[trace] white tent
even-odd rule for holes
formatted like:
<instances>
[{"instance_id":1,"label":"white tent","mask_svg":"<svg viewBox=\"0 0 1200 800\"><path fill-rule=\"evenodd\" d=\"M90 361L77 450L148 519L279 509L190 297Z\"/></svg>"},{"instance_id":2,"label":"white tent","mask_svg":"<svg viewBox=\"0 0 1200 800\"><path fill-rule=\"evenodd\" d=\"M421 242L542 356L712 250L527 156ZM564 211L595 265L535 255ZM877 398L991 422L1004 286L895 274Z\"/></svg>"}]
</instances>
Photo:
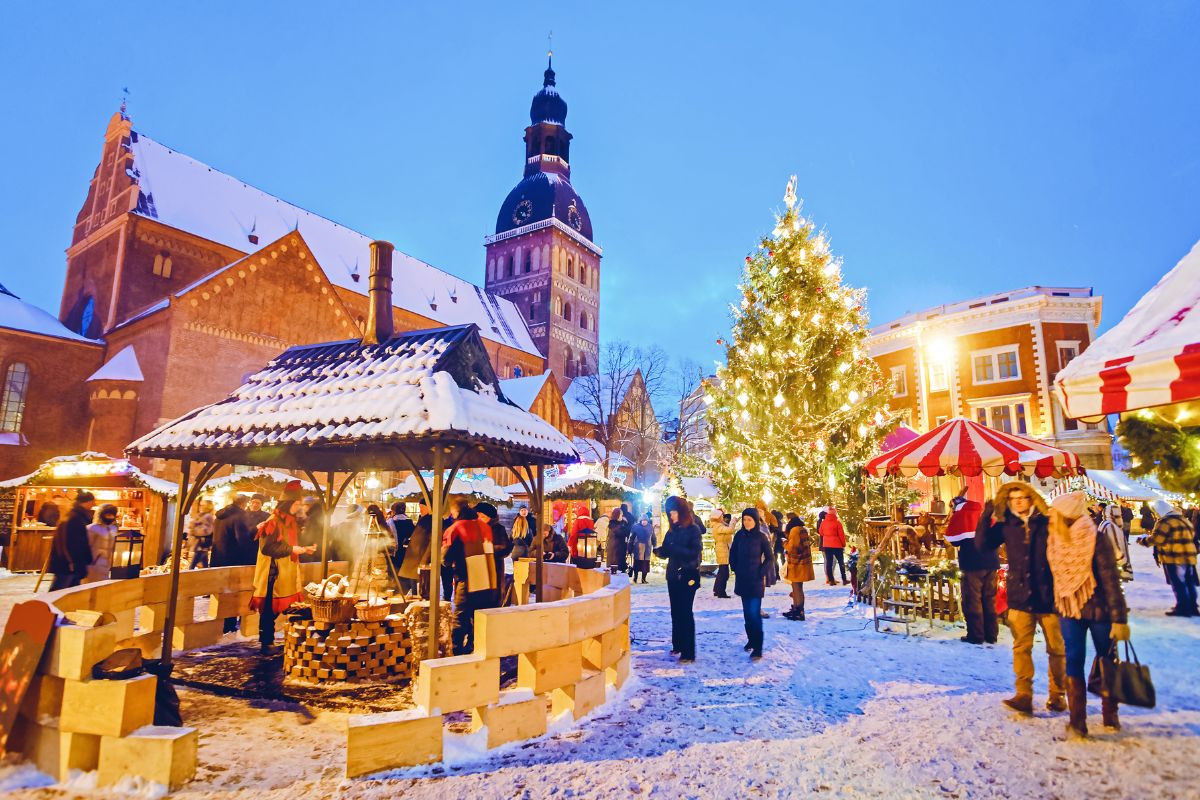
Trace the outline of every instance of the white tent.
<instances>
[{"instance_id":1,"label":"white tent","mask_svg":"<svg viewBox=\"0 0 1200 800\"><path fill-rule=\"evenodd\" d=\"M1144 408L1191 401L1200 397L1200 248L1200 242L1143 297L1121 322L1098 339L1059 372L1055 380L1055 391L1068 417L1089 419Z\"/></svg>"}]
</instances>

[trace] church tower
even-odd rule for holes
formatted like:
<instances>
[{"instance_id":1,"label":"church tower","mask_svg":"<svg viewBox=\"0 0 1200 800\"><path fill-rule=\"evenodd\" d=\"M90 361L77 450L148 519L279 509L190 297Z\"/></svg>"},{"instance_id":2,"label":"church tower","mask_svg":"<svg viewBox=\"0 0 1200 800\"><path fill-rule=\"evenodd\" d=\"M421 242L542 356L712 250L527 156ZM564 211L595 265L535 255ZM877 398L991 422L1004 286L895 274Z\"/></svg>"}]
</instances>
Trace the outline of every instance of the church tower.
<instances>
[{"instance_id":1,"label":"church tower","mask_svg":"<svg viewBox=\"0 0 1200 800\"><path fill-rule=\"evenodd\" d=\"M594 244L592 224L585 205L570 183L570 150L572 137L565 127L567 105L557 91L552 61L545 72L543 88L534 96L530 110L530 124L525 130L525 162L523 179L510 191L499 211L494 235L486 237L486 289L513 301L523 313L535 343L547 357L547 368L553 370L563 388L577 375L595 373L598 362L599 325L598 321L601 249Z\"/></svg>"}]
</instances>

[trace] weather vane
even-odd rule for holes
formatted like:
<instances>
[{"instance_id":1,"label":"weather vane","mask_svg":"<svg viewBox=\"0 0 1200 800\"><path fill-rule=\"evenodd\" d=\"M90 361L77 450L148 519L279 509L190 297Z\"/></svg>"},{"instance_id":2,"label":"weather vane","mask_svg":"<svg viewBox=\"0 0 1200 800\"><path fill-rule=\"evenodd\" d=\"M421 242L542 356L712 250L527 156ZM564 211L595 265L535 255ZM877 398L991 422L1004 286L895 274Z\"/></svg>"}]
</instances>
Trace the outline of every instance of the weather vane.
<instances>
[{"instance_id":1,"label":"weather vane","mask_svg":"<svg viewBox=\"0 0 1200 800\"><path fill-rule=\"evenodd\" d=\"M120 107L120 113L122 117L126 117L127 107L127 103L129 92L128 87L122 87L122 101Z\"/></svg>"},{"instance_id":2,"label":"weather vane","mask_svg":"<svg viewBox=\"0 0 1200 800\"><path fill-rule=\"evenodd\" d=\"M550 30L547 37L548 41L548 57L552 57L553 54L552 43L553 32Z\"/></svg>"}]
</instances>

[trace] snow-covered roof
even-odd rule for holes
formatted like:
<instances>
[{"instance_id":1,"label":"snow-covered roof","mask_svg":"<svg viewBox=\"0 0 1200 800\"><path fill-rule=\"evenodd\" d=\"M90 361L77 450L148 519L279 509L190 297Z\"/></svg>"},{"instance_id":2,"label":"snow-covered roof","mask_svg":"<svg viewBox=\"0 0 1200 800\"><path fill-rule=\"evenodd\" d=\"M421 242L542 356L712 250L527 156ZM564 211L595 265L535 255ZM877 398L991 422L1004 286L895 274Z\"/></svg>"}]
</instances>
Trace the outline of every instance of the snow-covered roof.
<instances>
[{"instance_id":1,"label":"snow-covered roof","mask_svg":"<svg viewBox=\"0 0 1200 800\"><path fill-rule=\"evenodd\" d=\"M502 445L516 458L530 456L556 463L575 461L576 455L568 439L543 420L504 400L475 325L400 333L380 345L364 345L358 340L293 347L281 354L222 401L201 408L150 433L128 446L128 452L144 456L179 457L191 455L261 466L302 466L333 469L338 458L356 466L389 458L382 463L395 464L394 449L456 434L464 441ZM495 457L473 451L463 466Z\"/></svg>"},{"instance_id":2,"label":"snow-covered roof","mask_svg":"<svg viewBox=\"0 0 1200 800\"><path fill-rule=\"evenodd\" d=\"M68 329L55 317L42 309L21 300L6 290L0 292L0 329L9 329L49 337L92 344L99 344Z\"/></svg>"},{"instance_id":3,"label":"snow-covered roof","mask_svg":"<svg viewBox=\"0 0 1200 800\"><path fill-rule=\"evenodd\" d=\"M631 493L638 491L632 487L605 477L593 469L572 469L565 474L553 475L547 475L544 482L544 494L548 496L553 493L561 493L590 482L606 485L618 491ZM505 491L516 496L527 497L528 493L522 483L517 483L505 487Z\"/></svg>"},{"instance_id":4,"label":"snow-covered roof","mask_svg":"<svg viewBox=\"0 0 1200 800\"><path fill-rule=\"evenodd\" d=\"M593 438L587 437L573 437L572 443L581 460L586 463L604 464L606 451L609 453L609 465L611 469L630 468L634 467L633 462L618 451L608 451L602 443Z\"/></svg>"},{"instance_id":5,"label":"snow-covered roof","mask_svg":"<svg viewBox=\"0 0 1200 800\"><path fill-rule=\"evenodd\" d=\"M500 382L501 389L505 397L524 410L529 411L549 377L549 371L542 374L502 380Z\"/></svg>"},{"instance_id":6,"label":"snow-covered roof","mask_svg":"<svg viewBox=\"0 0 1200 800\"><path fill-rule=\"evenodd\" d=\"M8 480L0 483L0 489L16 488L31 483L49 483L56 486L77 477L77 485L86 486L89 477L101 475L110 476L115 475L124 476L135 483L163 496L175 496L177 492L176 484L143 472L124 459L115 459L101 452L86 451L78 454L54 457L41 464L33 473ZM63 465L80 464L75 473L61 469ZM92 468L99 463L100 469Z\"/></svg>"},{"instance_id":7,"label":"snow-covered roof","mask_svg":"<svg viewBox=\"0 0 1200 800\"><path fill-rule=\"evenodd\" d=\"M139 382L144 380L143 375L133 345L128 345L89 377L87 381L112 380Z\"/></svg>"},{"instance_id":8,"label":"snow-covered roof","mask_svg":"<svg viewBox=\"0 0 1200 800\"><path fill-rule=\"evenodd\" d=\"M448 495L470 496L500 503L511 503L512 495L496 483L494 479L486 475L458 475L451 484ZM420 500L421 492L415 477L410 473L401 483L384 491L383 496L399 499L411 498ZM426 487L432 487L434 473L422 471Z\"/></svg>"},{"instance_id":9,"label":"snow-covered roof","mask_svg":"<svg viewBox=\"0 0 1200 800\"><path fill-rule=\"evenodd\" d=\"M269 483L282 486L293 480L299 480L302 490L317 492L316 484L286 472L268 469L251 469L213 478L205 482L205 488L210 491L226 486L245 482L256 483L254 482Z\"/></svg>"},{"instance_id":10,"label":"snow-covered roof","mask_svg":"<svg viewBox=\"0 0 1200 800\"><path fill-rule=\"evenodd\" d=\"M132 176L139 186L139 199L135 213L249 254L295 230L300 232L329 279L335 286L366 295L370 261L369 248L370 238L326 218L289 203L167 147L136 131L130 135L134 162ZM482 337L541 357L518 308L512 302L397 250L393 255L394 305L445 325L478 324Z\"/></svg>"},{"instance_id":11,"label":"snow-covered roof","mask_svg":"<svg viewBox=\"0 0 1200 800\"><path fill-rule=\"evenodd\" d=\"M597 423L597 412L602 410L605 417L614 413L620 407L633 383L633 375L624 381L624 385L614 388L614 379L609 375L588 375L574 378L563 393L566 406L571 419L584 422Z\"/></svg>"}]
</instances>

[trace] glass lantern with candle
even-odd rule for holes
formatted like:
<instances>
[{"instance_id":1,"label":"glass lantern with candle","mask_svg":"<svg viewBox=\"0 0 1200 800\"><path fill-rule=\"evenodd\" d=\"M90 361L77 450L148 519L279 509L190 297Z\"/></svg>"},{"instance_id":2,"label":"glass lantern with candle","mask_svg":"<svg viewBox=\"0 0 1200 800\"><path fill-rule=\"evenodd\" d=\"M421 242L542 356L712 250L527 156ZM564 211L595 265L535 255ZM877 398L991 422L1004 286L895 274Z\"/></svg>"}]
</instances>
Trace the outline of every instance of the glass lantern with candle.
<instances>
[{"instance_id":1,"label":"glass lantern with candle","mask_svg":"<svg viewBox=\"0 0 1200 800\"><path fill-rule=\"evenodd\" d=\"M118 533L114 540L114 547L110 572L110 578L117 579L138 578L141 570L143 559L143 535L139 532L130 530Z\"/></svg>"}]
</instances>

